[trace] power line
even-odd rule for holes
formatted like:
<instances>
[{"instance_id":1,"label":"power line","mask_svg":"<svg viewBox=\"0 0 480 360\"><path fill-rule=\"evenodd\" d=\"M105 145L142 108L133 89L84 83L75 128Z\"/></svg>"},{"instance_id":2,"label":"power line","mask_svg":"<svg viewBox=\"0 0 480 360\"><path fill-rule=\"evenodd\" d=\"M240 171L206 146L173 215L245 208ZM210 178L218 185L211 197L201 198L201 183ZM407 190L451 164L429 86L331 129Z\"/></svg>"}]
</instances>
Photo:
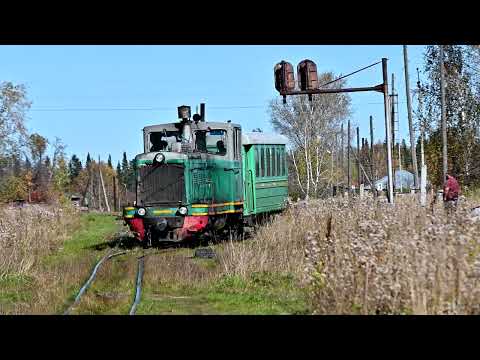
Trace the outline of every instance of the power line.
<instances>
[{"instance_id":1,"label":"power line","mask_svg":"<svg viewBox=\"0 0 480 360\"><path fill-rule=\"evenodd\" d=\"M29 110L36 112L80 112L84 111L89 112L119 111L174 111L174 109L170 107L136 107L116 108L112 107L108 108L69 108L55 107L50 108L47 107L43 108L33 108ZM208 108L214 110L227 109L244 109L265 108L265 105L251 105L249 106L213 106Z\"/></svg>"},{"instance_id":2,"label":"power line","mask_svg":"<svg viewBox=\"0 0 480 360\"><path fill-rule=\"evenodd\" d=\"M372 64L360 69L346 75L340 77L324 84L319 87L323 87L327 85L328 85L345 78L359 72L374 66L382 62L380 60L379 62Z\"/></svg>"},{"instance_id":3,"label":"power line","mask_svg":"<svg viewBox=\"0 0 480 360\"><path fill-rule=\"evenodd\" d=\"M128 111L174 111L174 109L170 107L127 107L123 108L119 107L91 108L85 107L78 108L57 107L45 107L41 108L33 108L29 111L40 112L91 112ZM269 105L247 105L243 106L215 106L209 107L209 109L216 110L247 109L266 109ZM384 104L381 102L369 102L367 103L353 103L354 106L360 105L377 105ZM403 103L407 103L403 101L398 103L405 104Z\"/></svg>"}]
</instances>

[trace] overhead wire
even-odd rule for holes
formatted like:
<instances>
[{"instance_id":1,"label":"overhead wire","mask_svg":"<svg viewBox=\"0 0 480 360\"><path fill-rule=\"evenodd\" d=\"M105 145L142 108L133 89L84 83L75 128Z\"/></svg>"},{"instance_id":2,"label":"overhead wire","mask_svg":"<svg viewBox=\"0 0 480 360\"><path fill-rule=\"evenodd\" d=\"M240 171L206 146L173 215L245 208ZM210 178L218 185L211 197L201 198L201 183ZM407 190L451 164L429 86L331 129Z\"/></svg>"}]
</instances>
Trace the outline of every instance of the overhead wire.
<instances>
[{"instance_id":1,"label":"overhead wire","mask_svg":"<svg viewBox=\"0 0 480 360\"><path fill-rule=\"evenodd\" d=\"M324 84L320 85L320 87L323 87L333 83L350 76L362 71L379 64L382 61L380 61L373 64L372 64L360 69L346 75L340 77Z\"/></svg>"}]
</instances>

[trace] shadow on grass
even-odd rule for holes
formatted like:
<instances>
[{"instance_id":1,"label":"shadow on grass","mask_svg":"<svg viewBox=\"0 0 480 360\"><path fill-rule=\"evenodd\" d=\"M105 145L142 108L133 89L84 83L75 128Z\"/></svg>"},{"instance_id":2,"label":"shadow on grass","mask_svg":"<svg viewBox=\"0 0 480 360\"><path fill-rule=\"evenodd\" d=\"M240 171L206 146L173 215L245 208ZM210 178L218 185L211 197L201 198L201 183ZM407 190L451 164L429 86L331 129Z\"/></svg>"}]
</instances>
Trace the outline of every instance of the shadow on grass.
<instances>
[{"instance_id":1,"label":"shadow on grass","mask_svg":"<svg viewBox=\"0 0 480 360\"><path fill-rule=\"evenodd\" d=\"M253 236L254 232L245 232L240 234L235 232L233 233L226 231L214 235L206 234L199 238L193 240L189 240L181 242L163 241L155 241L151 247L157 249L180 248L185 248L194 249L200 246L204 246L213 245L228 241L238 242L239 241L247 240ZM125 250L131 250L137 248L144 248L145 243L132 236L124 235L120 235L110 240L97 244L89 246L84 249L102 251L108 248L117 248Z\"/></svg>"}]
</instances>

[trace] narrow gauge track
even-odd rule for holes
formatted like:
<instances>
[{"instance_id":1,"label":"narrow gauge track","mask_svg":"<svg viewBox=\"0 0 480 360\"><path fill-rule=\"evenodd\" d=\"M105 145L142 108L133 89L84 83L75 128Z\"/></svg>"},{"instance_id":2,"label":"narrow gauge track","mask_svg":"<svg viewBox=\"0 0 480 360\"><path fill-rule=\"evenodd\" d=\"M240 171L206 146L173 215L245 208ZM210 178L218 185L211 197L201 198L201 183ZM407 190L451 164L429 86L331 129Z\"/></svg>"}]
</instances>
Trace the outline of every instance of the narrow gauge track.
<instances>
[{"instance_id":1,"label":"narrow gauge track","mask_svg":"<svg viewBox=\"0 0 480 360\"><path fill-rule=\"evenodd\" d=\"M169 248L149 252L143 251L143 254L137 258L138 262L136 278L135 297L129 312L129 315L134 315L139 304L141 299L141 294L144 270L144 261L145 257L157 254L174 251L177 249L175 248ZM88 280L81 288L74 301L68 308L64 313L64 315L69 315L75 306L77 306L80 302L81 298L93 282L100 267L103 263L117 256L125 255L131 252L129 251L125 251L113 252L116 250L112 249L107 252L107 254L98 261L95 266Z\"/></svg>"},{"instance_id":2,"label":"narrow gauge track","mask_svg":"<svg viewBox=\"0 0 480 360\"><path fill-rule=\"evenodd\" d=\"M68 308L64 313L64 315L69 315L75 306L79 303L82 296L90 286L96 276L97 272L100 267L105 261L109 260L113 257L123 255L127 253L127 251L122 251L113 253L114 250L109 250L107 254L98 261L93 270L88 280L82 287L76 297L74 301Z\"/></svg>"}]
</instances>

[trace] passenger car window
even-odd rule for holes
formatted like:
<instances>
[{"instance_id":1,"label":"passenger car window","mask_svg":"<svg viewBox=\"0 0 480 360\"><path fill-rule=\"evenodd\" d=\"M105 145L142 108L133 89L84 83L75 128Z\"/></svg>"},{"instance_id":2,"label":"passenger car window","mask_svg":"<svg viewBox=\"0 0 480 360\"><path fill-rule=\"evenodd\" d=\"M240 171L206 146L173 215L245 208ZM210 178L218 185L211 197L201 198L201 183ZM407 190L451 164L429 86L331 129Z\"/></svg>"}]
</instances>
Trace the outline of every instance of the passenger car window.
<instances>
[{"instance_id":1,"label":"passenger car window","mask_svg":"<svg viewBox=\"0 0 480 360\"><path fill-rule=\"evenodd\" d=\"M260 177L266 176L265 175L265 149L262 145L261 150L260 167Z\"/></svg>"},{"instance_id":2,"label":"passenger car window","mask_svg":"<svg viewBox=\"0 0 480 360\"><path fill-rule=\"evenodd\" d=\"M277 166L276 157L277 151L276 146L273 146L272 149L272 176L277 176Z\"/></svg>"},{"instance_id":3,"label":"passenger car window","mask_svg":"<svg viewBox=\"0 0 480 360\"><path fill-rule=\"evenodd\" d=\"M266 176L269 177L271 176L271 151L270 147L267 147L266 152Z\"/></svg>"},{"instance_id":4,"label":"passenger car window","mask_svg":"<svg viewBox=\"0 0 480 360\"><path fill-rule=\"evenodd\" d=\"M282 170L281 163L280 158L281 160L282 147L279 147L277 150L276 154L277 172L277 176L282 176Z\"/></svg>"},{"instance_id":5,"label":"passenger car window","mask_svg":"<svg viewBox=\"0 0 480 360\"><path fill-rule=\"evenodd\" d=\"M259 154L258 147L255 146L255 150L254 154L255 158L255 171L256 177L259 177L260 175L259 156Z\"/></svg>"}]
</instances>

